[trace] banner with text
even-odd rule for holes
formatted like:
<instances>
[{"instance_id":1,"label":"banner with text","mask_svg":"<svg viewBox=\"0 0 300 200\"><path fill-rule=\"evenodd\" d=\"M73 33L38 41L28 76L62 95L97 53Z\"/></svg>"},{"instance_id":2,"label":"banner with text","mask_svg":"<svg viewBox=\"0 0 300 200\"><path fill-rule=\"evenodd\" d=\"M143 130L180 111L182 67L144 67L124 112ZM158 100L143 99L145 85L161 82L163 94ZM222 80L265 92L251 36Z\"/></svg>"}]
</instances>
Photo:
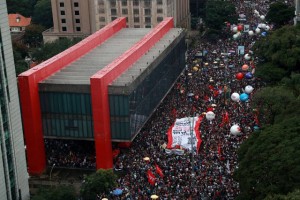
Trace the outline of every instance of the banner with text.
<instances>
[{"instance_id":1,"label":"banner with text","mask_svg":"<svg viewBox=\"0 0 300 200\"><path fill-rule=\"evenodd\" d=\"M203 117L199 117L189 117L178 119L176 119L175 123L169 128L168 133L168 143L167 148L170 149L175 148L179 146L185 149L189 149L190 151L192 150L198 152L200 146L202 141L200 137L200 133L199 128L201 121Z\"/></svg>"}]
</instances>

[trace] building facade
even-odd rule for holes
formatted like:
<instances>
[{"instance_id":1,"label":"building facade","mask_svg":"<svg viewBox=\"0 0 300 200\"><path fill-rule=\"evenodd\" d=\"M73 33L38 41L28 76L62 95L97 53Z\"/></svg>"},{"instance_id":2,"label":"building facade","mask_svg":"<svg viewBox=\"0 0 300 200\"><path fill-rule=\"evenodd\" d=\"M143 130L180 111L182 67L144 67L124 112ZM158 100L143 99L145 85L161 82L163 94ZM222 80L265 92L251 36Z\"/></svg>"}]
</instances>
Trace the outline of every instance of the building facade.
<instances>
[{"instance_id":1,"label":"building facade","mask_svg":"<svg viewBox=\"0 0 300 200\"><path fill-rule=\"evenodd\" d=\"M127 27L134 28L153 28L165 18L168 17L173 17L175 27L190 28L190 13L189 0L51 0L54 27L43 32L44 41L47 42L55 40L61 37L85 37L93 33L119 17L126 17L126 21Z\"/></svg>"},{"instance_id":2,"label":"building facade","mask_svg":"<svg viewBox=\"0 0 300 200\"><path fill-rule=\"evenodd\" d=\"M0 75L0 91L1 95L0 106L1 111L0 118L0 200L6 200L29 199L28 175L27 170L22 126L16 77L11 41L10 31L8 22L6 2L5 0L0 0L0 68L1 66Z\"/></svg>"}]
</instances>

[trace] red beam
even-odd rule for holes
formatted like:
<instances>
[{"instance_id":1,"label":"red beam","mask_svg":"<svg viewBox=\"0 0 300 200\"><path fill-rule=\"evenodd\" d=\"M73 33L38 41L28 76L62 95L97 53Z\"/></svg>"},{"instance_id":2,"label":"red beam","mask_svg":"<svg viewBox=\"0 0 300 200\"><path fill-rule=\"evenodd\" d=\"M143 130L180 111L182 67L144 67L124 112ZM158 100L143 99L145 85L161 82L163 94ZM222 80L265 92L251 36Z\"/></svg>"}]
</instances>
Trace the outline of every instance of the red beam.
<instances>
[{"instance_id":1,"label":"red beam","mask_svg":"<svg viewBox=\"0 0 300 200\"><path fill-rule=\"evenodd\" d=\"M38 88L38 83L79 58L101 44L123 28L126 27L126 18L118 18L92 35L86 38L72 47L57 55L42 63L19 75L18 80L23 125L25 138L28 168L29 174L34 175L40 174L45 170L46 164L46 160L43 136L40 104Z\"/></svg>"},{"instance_id":2,"label":"red beam","mask_svg":"<svg viewBox=\"0 0 300 200\"><path fill-rule=\"evenodd\" d=\"M103 168L108 169L113 167L112 154L111 138L110 125L110 116L109 105L108 90L107 86L127 69L141 57L155 44L172 28L174 27L173 18L167 18L154 28L154 29L128 50L113 62L108 65L103 69L99 71L90 78L91 86L92 110L93 115L94 133L96 153L96 159L97 169Z\"/></svg>"}]
</instances>

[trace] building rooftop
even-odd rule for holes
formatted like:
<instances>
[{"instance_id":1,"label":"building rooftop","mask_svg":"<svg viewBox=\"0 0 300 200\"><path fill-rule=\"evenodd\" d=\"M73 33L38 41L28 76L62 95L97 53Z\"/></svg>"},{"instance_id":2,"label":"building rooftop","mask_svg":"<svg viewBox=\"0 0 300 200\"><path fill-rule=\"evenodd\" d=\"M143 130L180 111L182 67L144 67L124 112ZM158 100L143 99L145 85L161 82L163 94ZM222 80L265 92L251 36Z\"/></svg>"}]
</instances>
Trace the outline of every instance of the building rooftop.
<instances>
[{"instance_id":1,"label":"building rooftop","mask_svg":"<svg viewBox=\"0 0 300 200\"><path fill-rule=\"evenodd\" d=\"M9 22L9 26L12 27L25 27L29 25L30 25L31 21L31 17L27 18L19 14L9 14L8 16Z\"/></svg>"},{"instance_id":2,"label":"building rooftop","mask_svg":"<svg viewBox=\"0 0 300 200\"><path fill-rule=\"evenodd\" d=\"M153 29L147 28L124 28L117 33L112 37L83 56L38 84L40 91L51 91L64 92L68 91L81 92L90 92L90 77L103 68L115 60L139 41L148 33ZM183 30L178 28L173 28L143 56L110 85L117 88L130 85L139 76L143 74L151 63L181 34Z\"/></svg>"}]
</instances>

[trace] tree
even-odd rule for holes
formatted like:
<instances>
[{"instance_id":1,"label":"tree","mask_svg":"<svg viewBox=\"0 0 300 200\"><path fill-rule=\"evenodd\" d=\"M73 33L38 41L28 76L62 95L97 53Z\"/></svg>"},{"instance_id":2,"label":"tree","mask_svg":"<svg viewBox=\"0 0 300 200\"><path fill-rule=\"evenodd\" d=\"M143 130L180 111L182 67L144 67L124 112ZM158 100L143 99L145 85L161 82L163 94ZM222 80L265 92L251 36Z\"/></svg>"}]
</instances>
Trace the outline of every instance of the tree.
<instances>
[{"instance_id":1,"label":"tree","mask_svg":"<svg viewBox=\"0 0 300 200\"><path fill-rule=\"evenodd\" d=\"M212 1L207 1L206 6L206 10L205 19L204 19L206 27L220 31L221 31L224 26L224 22L228 22L232 23L237 22L237 17L235 7L231 2L227 1L224 1L214 0Z\"/></svg>"},{"instance_id":2,"label":"tree","mask_svg":"<svg viewBox=\"0 0 300 200\"><path fill-rule=\"evenodd\" d=\"M95 200L97 196L97 194L108 194L116 185L116 181L117 177L116 176L113 172L112 170L105 170L101 169L97 171L97 172L86 177L80 191L81 195L82 196L84 200Z\"/></svg>"},{"instance_id":3,"label":"tree","mask_svg":"<svg viewBox=\"0 0 300 200\"><path fill-rule=\"evenodd\" d=\"M235 178L239 181L241 192L238 199L262 199L271 194L286 194L300 187L300 150L299 146L300 138L299 131L300 133L300 116L285 118L283 121L272 126L267 127L258 132L254 132L249 139L244 142L241 146L238 153L239 163L239 167L235 173Z\"/></svg>"},{"instance_id":4,"label":"tree","mask_svg":"<svg viewBox=\"0 0 300 200\"><path fill-rule=\"evenodd\" d=\"M257 76L267 80L274 83L281 79L281 77L288 76L293 72L299 72L300 58L300 37L299 39L300 31L300 26L285 26L275 31L270 33L270 35L256 42L253 48L255 54L259 59L260 61L257 68L256 73Z\"/></svg>"},{"instance_id":5,"label":"tree","mask_svg":"<svg viewBox=\"0 0 300 200\"><path fill-rule=\"evenodd\" d=\"M43 26L34 24L32 24L26 27L23 39L24 43L27 44L31 47L37 47L41 45L43 41L43 39L42 32L46 29Z\"/></svg>"},{"instance_id":6,"label":"tree","mask_svg":"<svg viewBox=\"0 0 300 200\"><path fill-rule=\"evenodd\" d=\"M26 17L28 17L32 16L33 12L33 9L36 2L36 0L7 0L7 5L8 13L10 14L14 13L18 13Z\"/></svg>"},{"instance_id":7,"label":"tree","mask_svg":"<svg viewBox=\"0 0 300 200\"><path fill-rule=\"evenodd\" d=\"M34 12L32 18L33 23L41 25L45 27L45 28L49 28L53 26L52 15L51 1L49 0L39 0L34 7Z\"/></svg>"},{"instance_id":8,"label":"tree","mask_svg":"<svg viewBox=\"0 0 300 200\"><path fill-rule=\"evenodd\" d=\"M293 192L291 192L286 195L269 195L263 200L299 200L300 198L300 190L298 190L300 189L296 190Z\"/></svg>"},{"instance_id":9,"label":"tree","mask_svg":"<svg viewBox=\"0 0 300 200\"><path fill-rule=\"evenodd\" d=\"M58 186L60 187L50 188L43 188L39 189L38 193L31 199L33 200L71 200L77 200L77 198L75 194L75 191L73 187L65 186Z\"/></svg>"},{"instance_id":10,"label":"tree","mask_svg":"<svg viewBox=\"0 0 300 200\"><path fill-rule=\"evenodd\" d=\"M271 4L268 12L266 16L266 20L271 23L275 24L278 27L280 27L284 25L289 23L293 18L294 17L295 7L288 6L288 5L282 2L276 2Z\"/></svg>"},{"instance_id":11,"label":"tree","mask_svg":"<svg viewBox=\"0 0 300 200\"><path fill-rule=\"evenodd\" d=\"M284 87L280 86L275 86L277 87L265 87L260 90L254 95L253 102L253 107L257 109L258 109L260 116L259 121L262 123L274 123L275 117L283 112L295 98L292 91Z\"/></svg>"},{"instance_id":12,"label":"tree","mask_svg":"<svg viewBox=\"0 0 300 200\"><path fill-rule=\"evenodd\" d=\"M77 43L82 39L80 38L75 38L72 40L71 40L67 38L62 38L50 43L47 43L40 47L32 51L32 58L39 63L44 61L56 55L70 47Z\"/></svg>"}]
</instances>

